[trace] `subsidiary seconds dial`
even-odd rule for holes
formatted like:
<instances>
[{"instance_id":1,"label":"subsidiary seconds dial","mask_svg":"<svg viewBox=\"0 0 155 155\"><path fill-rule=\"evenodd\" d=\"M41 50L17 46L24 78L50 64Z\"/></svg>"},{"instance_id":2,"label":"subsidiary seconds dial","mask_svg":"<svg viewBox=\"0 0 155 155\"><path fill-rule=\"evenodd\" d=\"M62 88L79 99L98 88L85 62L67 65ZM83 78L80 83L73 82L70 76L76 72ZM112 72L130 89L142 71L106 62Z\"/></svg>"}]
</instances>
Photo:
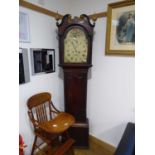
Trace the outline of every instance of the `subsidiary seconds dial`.
<instances>
[{"instance_id":1,"label":"subsidiary seconds dial","mask_svg":"<svg viewBox=\"0 0 155 155\"><path fill-rule=\"evenodd\" d=\"M87 62L88 50L88 41L86 36L84 32L80 29L75 27L76 28L73 28L69 31L68 32L65 38L64 43L64 62L67 63L85 63Z\"/></svg>"}]
</instances>

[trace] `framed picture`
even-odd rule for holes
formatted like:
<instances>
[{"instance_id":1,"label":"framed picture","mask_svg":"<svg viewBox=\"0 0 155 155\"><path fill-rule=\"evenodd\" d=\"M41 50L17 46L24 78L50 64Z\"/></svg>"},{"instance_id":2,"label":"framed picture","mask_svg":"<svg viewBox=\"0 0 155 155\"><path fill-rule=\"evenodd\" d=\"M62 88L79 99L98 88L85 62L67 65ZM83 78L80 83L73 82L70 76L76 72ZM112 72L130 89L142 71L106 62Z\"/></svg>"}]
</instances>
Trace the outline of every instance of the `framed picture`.
<instances>
[{"instance_id":1,"label":"framed picture","mask_svg":"<svg viewBox=\"0 0 155 155\"><path fill-rule=\"evenodd\" d=\"M107 23L106 42L105 53L108 55L125 55L134 56L135 54L135 1L133 0L126 0L128 1L124 1L113 3L108 5L107 19Z\"/></svg>"},{"instance_id":2,"label":"framed picture","mask_svg":"<svg viewBox=\"0 0 155 155\"><path fill-rule=\"evenodd\" d=\"M28 82L30 82L30 77L29 64L28 53L28 49L26 48L19 48L19 84L24 84Z\"/></svg>"},{"instance_id":3,"label":"framed picture","mask_svg":"<svg viewBox=\"0 0 155 155\"><path fill-rule=\"evenodd\" d=\"M30 42L30 36L29 23L29 19L27 14L22 12L19 12L19 41L22 42Z\"/></svg>"},{"instance_id":4,"label":"framed picture","mask_svg":"<svg viewBox=\"0 0 155 155\"><path fill-rule=\"evenodd\" d=\"M32 71L32 75L36 75L42 73L40 74L45 73L50 73L55 72L55 49L46 49L36 48L32 48L30 49L31 53L31 59Z\"/></svg>"}]
</instances>

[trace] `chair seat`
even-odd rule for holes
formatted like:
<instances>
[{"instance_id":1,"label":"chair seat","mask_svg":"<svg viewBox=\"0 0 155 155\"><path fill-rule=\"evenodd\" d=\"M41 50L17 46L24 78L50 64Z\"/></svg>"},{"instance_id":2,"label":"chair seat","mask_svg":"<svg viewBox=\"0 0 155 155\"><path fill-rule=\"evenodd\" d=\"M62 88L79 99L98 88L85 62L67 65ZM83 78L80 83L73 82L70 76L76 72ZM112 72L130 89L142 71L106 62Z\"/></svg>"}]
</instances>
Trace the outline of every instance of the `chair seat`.
<instances>
[{"instance_id":1,"label":"chair seat","mask_svg":"<svg viewBox=\"0 0 155 155\"><path fill-rule=\"evenodd\" d=\"M40 125L38 126L47 132L55 134L61 133L65 131L71 126L74 124L75 120L75 118L71 115L67 113L63 112L59 113L54 119L38 124Z\"/></svg>"}]
</instances>

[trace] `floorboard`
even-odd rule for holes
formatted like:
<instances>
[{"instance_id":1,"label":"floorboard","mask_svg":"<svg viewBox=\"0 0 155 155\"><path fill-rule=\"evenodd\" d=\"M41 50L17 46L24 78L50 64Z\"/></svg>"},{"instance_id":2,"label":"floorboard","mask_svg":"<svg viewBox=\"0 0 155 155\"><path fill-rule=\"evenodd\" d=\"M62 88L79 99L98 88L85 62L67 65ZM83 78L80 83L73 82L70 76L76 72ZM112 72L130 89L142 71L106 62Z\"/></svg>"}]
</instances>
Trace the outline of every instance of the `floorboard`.
<instances>
[{"instance_id":1,"label":"floorboard","mask_svg":"<svg viewBox=\"0 0 155 155\"><path fill-rule=\"evenodd\" d=\"M74 151L75 155L113 155L115 150L115 148L111 146L110 145L103 142L101 145L101 142L96 141L96 139L92 138L92 137L91 135L90 141L90 145L89 149L78 149L74 148ZM44 155L43 153L39 152L38 152L34 155ZM64 154L67 155L71 155L68 153Z\"/></svg>"}]
</instances>

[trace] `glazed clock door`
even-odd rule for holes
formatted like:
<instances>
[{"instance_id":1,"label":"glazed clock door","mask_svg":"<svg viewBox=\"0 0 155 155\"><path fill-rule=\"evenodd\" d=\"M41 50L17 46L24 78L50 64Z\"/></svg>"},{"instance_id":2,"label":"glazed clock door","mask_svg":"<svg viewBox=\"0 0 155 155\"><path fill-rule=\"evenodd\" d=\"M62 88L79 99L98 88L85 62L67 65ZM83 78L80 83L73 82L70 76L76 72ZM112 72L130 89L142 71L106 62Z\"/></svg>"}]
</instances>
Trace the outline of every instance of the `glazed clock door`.
<instances>
[{"instance_id":1,"label":"glazed clock door","mask_svg":"<svg viewBox=\"0 0 155 155\"><path fill-rule=\"evenodd\" d=\"M75 27L68 31L68 32L64 40L64 63L87 63L88 47L88 41L86 36L84 32L79 28Z\"/></svg>"}]
</instances>

